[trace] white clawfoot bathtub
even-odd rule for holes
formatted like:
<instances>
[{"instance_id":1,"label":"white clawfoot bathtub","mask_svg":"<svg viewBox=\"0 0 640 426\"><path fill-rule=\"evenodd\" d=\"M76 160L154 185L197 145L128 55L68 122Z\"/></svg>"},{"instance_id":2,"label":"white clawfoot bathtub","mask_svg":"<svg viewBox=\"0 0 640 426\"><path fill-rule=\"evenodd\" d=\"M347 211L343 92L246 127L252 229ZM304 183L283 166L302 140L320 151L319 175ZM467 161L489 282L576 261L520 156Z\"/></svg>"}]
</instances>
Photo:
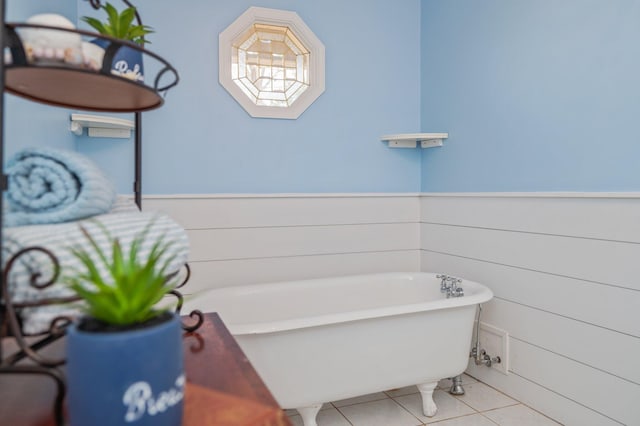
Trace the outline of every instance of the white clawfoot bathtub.
<instances>
[{"instance_id":1,"label":"white clawfoot bathtub","mask_svg":"<svg viewBox=\"0 0 640 426\"><path fill-rule=\"evenodd\" d=\"M315 417L323 403L375 392L417 384L423 399L423 408L426 416L434 416L437 410L431 395L439 380L461 374L467 367L476 306L492 298L492 293L486 286L463 279L464 296L448 298L440 290L440 280L432 273L382 273L376 274L262 284L215 289L202 293L187 303L186 310L199 309L205 312L218 312L229 329L282 408L297 408L306 426L316 426Z\"/></svg>"}]
</instances>

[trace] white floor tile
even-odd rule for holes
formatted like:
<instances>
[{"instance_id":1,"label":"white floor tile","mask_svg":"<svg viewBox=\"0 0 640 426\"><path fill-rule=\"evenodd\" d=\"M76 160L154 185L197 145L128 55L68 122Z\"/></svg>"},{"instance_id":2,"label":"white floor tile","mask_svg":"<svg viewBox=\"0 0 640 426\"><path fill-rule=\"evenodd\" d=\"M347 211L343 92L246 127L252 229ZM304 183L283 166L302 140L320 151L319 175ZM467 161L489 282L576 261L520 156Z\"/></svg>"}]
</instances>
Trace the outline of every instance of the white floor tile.
<instances>
[{"instance_id":1,"label":"white floor tile","mask_svg":"<svg viewBox=\"0 0 640 426\"><path fill-rule=\"evenodd\" d=\"M394 401L388 398L387 399L347 406L340 408L340 412L344 415L353 426L416 426L423 423L416 418Z\"/></svg>"},{"instance_id":2,"label":"white floor tile","mask_svg":"<svg viewBox=\"0 0 640 426\"><path fill-rule=\"evenodd\" d=\"M336 409L332 407L325 409L323 408L317 415L316 419L318 426L351 426L351 425L340 412ZM303 422L300 415L293 415L288 417L293 426L303 426Z\"/></svg>"},{"instance_id":3,"label":"white floor tile","mask_svg":"<svg viewBox=\"0 0 640 426\"><path fill-rule=\"evenodd\" d=\"M431 417L424 416L422 408L422 399L420 394L414 394L393 398L400 404L424 423L431 422L435 422L447 419L476 413L476 411L456 398L441 390L434 391L434 401L438 409L435 416Z\"/></svg>"},{"instance_id":4,"label":"white floor tile","mask_svg":"<svg viewBox=\"0 0 640 426\"><path fill-rule=\"evenodd\" d=\"M390 397L394 398L400 396L408 395L418 393L418 389L416 385L412 385L410 386L409 386L397 389L388 390L383 393L387 394Z\"/></svg>"},{"instance_id":5,"label":"white floor tile","mask_svg":"<svg viewBox=\"0 0 640 426\"><path fill-rule=\"evenodd\" d=\"M550 419L526 406L519 404L520 405L511 406L494 410L483 412L484 415L501 426L556 426L560 424Z\"/></svg>"},{"instance_id":6,"label":"white floor tile","mask_svg":"<svg viewBox=\"0 0 640 426\"><path fill-rule=\"evenodd\" d=\"M518 402L498 391L480 382L476 382L465 386L465 395L455 397L478 411L483 411L518 404Z\"/></svg>"},{"instance_id":7,"label":"white floor tile","mask_svg":"<svg viewBox=\"0 0 640 426\"><path fill-rule=\"evenodd\" d=\"M465 416L434 423L428 423L428 425L433 426L497 426L493 422L485 417L481 414L475 414L473 415Z\"/></svg>"},{"instance_id":8,"label":"white floor tile","mask_svg":"<svg viewBox=\"0 0 640 426\"><path fill-rule=\"evenodd\" d=\"M380 400L387 398L387 395L383 392L379 392L346 399L332 402L333 406L338 408L349 405L373 401Z\"/></svg>"}]
</instances>

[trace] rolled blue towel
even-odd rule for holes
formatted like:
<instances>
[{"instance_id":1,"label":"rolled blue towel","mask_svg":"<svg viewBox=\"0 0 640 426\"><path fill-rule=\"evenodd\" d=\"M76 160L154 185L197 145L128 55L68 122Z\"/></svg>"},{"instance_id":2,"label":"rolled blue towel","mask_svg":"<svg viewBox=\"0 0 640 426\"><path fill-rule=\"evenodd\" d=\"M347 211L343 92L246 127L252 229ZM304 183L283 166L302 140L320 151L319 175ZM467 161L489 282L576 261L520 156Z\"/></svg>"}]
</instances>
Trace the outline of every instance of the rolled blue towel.
<instances>
[{"instance_id":1,"label":"rolled blue towel","mask_svg":"<svg viewBox=\"0 0 640 426\"><path fill-rule=\"evenodd\" d=\"M28 148L19 152L8 161L7 170L9 185L6 196L8 210L5 216L5 223L7 227L28 225L66 222L108 212L116 199L116 188L98 166L85 156L75 152L49 148Z\"/></svg>"}]
</instances>

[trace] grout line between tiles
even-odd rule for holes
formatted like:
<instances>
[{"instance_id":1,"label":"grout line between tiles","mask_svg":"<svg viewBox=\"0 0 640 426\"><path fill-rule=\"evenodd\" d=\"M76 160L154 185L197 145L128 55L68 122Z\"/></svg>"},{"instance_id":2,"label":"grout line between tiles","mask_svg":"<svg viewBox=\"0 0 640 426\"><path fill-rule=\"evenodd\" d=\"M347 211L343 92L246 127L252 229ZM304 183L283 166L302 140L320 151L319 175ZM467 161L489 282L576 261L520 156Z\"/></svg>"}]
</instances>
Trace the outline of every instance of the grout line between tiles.
<instances>
[{"instance_id":1,"label":"grout line between tiles","mask_svg":"<svg viewBox=\"0 0 640 426\"><path fill-rule=\"evenodd\" d=\"M442 390L451 396L455 398L464 405L470 408L473 412L471 413L448 417L446 419L442 419L435 421L432 423L430 422L422 423L423 425L427 425L435 423L443 422L451 420L469 416L477 414L481 414L484 413L467 404L456 396L448 393L446 390ZM404 408L408 411L404 406L394 399L408 395L402 395L397 397L389 397L392 399L399 405ZM505 408L511 406L521 404L519 401L518 403L502 407L495 408L490 410L485 410L487 411L496 410L501 408ZM422 420L414 415L418 420L422 422ZM492 423L496 423L490 419L489 419ZM410 411L409 413L413 415ZM515 399L510 397L511 399Z\"/></svg>"},{"instance_id":2,"label":"grout line between tiles","mask_svg":"<svg viewBox=\"0 0 640 426\"><path fill-rule=\"evenodd\" d=\"M334 407L342 417L346 420L349 425L354 426L352 422L350 422L350 421L342 411L338 408L334 406ZM355 403L354 405L356 405Z\"/></svg>"},{"instance_id":3,"label":"grout line between tiles","mask_svg":"<svg viewBox=\"0 0 640 426\"><path fill-rule=\"evenodd\" d=\"M471 375L465 372L465 374L472 378L478 382L481 383L510 398L517 402L516 404L506 405L508 406L494 408L482 411L475 410L481 414L491 411L499 410L500 409L510 407L517 405L521 405L528 408L535 412L556 423L560 424L558 421L531 407L525 403L504 392L501 391ZM459 399L458 400L463 403L465 402Z\"/></svg>"},{"instance_id":4,"label":"grout line between tiles","mask_svg":"<svg viewBox=\"0 0 640 426\"><path fill-rule=\"evenodd\" d=\"M451 420L465 418L463 417L468 417L476 415L482 413L476 412L471 413L458 416L445 419L438 420L433 422L427 422L426 425L429 426L427 425L443 422L447 422Z\"/></svg>"},{"instance_id":5,"label":"grout line between tiles","mask_svg":"<svg viewBox=\"0 0 640 426\"><path fill-rule=\"evenodd\" d=\"M492 423L497 425L500 426L500 424L494 421L490 418L486 416L482 413L479 413L481 416L488 420Z\"/></svg>"},{"instance_id":6,"label":"grout line between tiles","mask_svg":"<svg viewBox=\"0 0 640 426\"><path fill-rule=\"evenodd\" d=\"M388 398L392 400L394 403L400 407L405 411L415 418L419 423L420 421L420 425L424 425L425 424L421 419L416 416L410 411L392 397L388 396Z\"/></svg>"},{"instance_id":7,"label":"grout line between tiles","mask_svg":"<svg viewBox=\"0 0 640 426\"><path fill-rule=\"evenodd\" d=\"M467 417L477 414L481 415L493 424L500 425L485 415L485 413L519 405L526 407L552 421L557 422L557 421L530 407L526 404L507 394L468 374L468 376L499 393L513 400L514 404L509 404L501 407L497 407L485 410L478 410L468 404L458 396L449 394L454 397L457 401L470 408L474 412L458 416L455 416L433 422L434 423ZM350 407L380 401L387 399L391 400L418 421L422 425L428 425L433 423L428 421L425 423L419 418L397 401L396 398L408 396L419 392L402 395L394 397L389 395L383 391L384 396L373 400L344 405L337 407L331 402L327 403L334 409L344 418L349 425L353 426L353 424L341 410L341 408ZM295 414L294 416L299 416L299 414ZM449 392L441 389L444 392Z\"/></svg>"},{"instance_id":8,"label":"grout line between tiles","mask_svg":"<svg viewBox=\"0 0 640 426\"><path fill-rule=\"evenodd\" d=\"M519 405L521 405L542 416L559 425L562 425L557 420L550 417L523 402L519 402L518 406ZM509 405L511 406L500 407L483 411L482 414L489 412L498 410L509 407L513 407L515 405Z\"/></svg>"},{"instance_id":9,"label":"grout line between tiles","mask_svg":"<svg viewBox=\"0 0 640 426\"><path fill-rule=\"evenodd\" d=\"M477 414L481 414L484 412L514 406L522 403L518 400L507 394L485 383L479 380L478 379L477 383L481 383L486 386L492 389L500 394L505 396L514 401L514 403L481 411L481 410L476 409L464 401L461 397L462 396L452 395L454 397L460 402L474 410ZM474 376L469 376L472 377Z\"/></svg>"}]
</instances>

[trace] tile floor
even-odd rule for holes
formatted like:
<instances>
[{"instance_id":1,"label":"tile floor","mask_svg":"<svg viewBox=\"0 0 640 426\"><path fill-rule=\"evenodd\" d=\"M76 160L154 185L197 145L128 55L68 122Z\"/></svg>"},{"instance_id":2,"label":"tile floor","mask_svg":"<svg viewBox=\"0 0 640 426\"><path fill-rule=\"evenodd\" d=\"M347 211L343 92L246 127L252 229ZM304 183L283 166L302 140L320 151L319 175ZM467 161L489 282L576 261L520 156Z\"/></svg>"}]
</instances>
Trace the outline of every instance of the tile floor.
<instances>
[{"instance_id":1,"label":"tile floor","mask_svg":"<svg viewBox=\"0 0 640 426\"><path fill-rule=\"evenodd\" d=\"M451 383L449 379L442 380L434 392L434 399L438 409L435 417L427 418L422 413L422 406L420 394L415 386L371 394L345 400L331 402L324 405L317 417L318 426L412 426L425 425L452 426L551 426L559 424L506 395L467 375L463 375L463 384L466 393L462 396L453 396L448 393ZM286 410L293 425L302 426L302 420L296 410Z\"/></svg>"}]
</instances>

